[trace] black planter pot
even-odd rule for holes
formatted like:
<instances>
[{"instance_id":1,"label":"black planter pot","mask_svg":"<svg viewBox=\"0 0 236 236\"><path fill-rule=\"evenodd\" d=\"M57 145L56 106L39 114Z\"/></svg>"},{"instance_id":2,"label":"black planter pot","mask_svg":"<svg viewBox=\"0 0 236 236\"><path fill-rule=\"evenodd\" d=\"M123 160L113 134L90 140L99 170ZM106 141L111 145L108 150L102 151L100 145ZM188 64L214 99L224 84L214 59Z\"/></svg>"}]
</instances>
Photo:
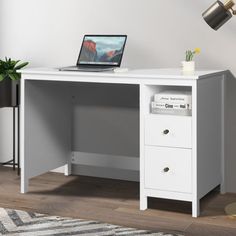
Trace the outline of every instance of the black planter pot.
<instances>
[{"instance_id":1,"label":"black planter pot","mask_svg":"<svg viewBox=\"0 0 236 236\"><path fill-rule=\"evenodd\" d=\"M0 82L0 108L7 107L15 107L19 105L19 90L20 82L21 81L17 80L14 81L8 78L5 78L4 80Z\"/></svg>"}]
</instances>

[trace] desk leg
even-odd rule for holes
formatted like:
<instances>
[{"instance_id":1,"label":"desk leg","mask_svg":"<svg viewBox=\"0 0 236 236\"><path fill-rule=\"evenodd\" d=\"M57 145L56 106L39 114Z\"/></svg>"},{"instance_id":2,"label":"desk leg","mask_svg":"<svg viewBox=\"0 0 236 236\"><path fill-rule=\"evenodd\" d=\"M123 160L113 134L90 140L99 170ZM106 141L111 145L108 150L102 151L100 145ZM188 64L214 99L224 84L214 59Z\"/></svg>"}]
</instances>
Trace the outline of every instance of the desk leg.
<instances>
[{"instance_id":1,"label":"desk leg","mask_svg":"<svg viewBox=\"0 0 236 236\"><path fill-rule=\"evenodd\" d=\"M69 158L68 162L65 166L65 174L64 172L65 176L67 176L71 175L71 158Z\"/></svg>"},{"instance_id":2,"label":"desk leg","mask_svg":"<svg viewBox=\"0 0 236 236\"><path fill-rule=\"evenodd\" d=\"M145 97L145 87L144 85L140 85L140 210L146 210L148 207L148 198L145 194L145 188L144 181L145 183L144 169L144 165L145 153L144 148L145 144L144 139L144 110L146 102Z\"/></svg>"},{"instance_id":3,"label":"desk leg","mask_svg":"<svg viewBox=\"0 0 236 236\"><path fill-rule=\"evenodd\" d=\"M225 188L224 182L222 182L220 186L220 192L221 194L225 194L226 193Z\"/></svg>"},{"instance_id":4,"label":"desk leg","mask_svg":"<svg viewBox=\"0 0 236 236\"><path fill-rule=\"evenodd\" d=\"M147 196L140 196L140 210L146 210L148 207L148 200Z\"/></svg>"},{"instance_id":5,"label":"desk leg","mask_svg":"<svg viewBox=\"0 0 236 236\"><path fill-rule=\"evenodd\" d=\"M23 194L28 192L29 181L28 178L25 178L21 176L21 193L23 193Z\"/></svg>"},{"instance_id":6,"label":"desk leg","mask_svg":"<svg viewBox=\"0 0 236 236\"><path fill-rule=\"evenodd\" d=\"M197 199L193 201L192 204L192 217L196 218L197 217L200 215L200 201L201 200Z\"/></svg>"},{"instance_id":7,"label":"desk leg","mask_svg":"<svg viewBox=\"0 0 236 236\"><path fill-rule=\"evenodd\" d=\"M221 141L221 177L220 192L221 194L225 194L226 193L225 184L225 116L226 112L225 105L225 88L225 76L224 76L221 82L221 138L222 136Z\"/></svg>"}]
</instances>

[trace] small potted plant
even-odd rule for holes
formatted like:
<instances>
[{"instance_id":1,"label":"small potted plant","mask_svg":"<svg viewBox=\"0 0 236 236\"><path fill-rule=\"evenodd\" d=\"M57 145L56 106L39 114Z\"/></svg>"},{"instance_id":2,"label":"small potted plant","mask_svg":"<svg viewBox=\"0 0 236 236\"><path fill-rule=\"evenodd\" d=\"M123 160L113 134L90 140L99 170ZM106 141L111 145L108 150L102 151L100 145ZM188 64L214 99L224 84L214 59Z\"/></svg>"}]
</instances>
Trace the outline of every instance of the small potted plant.
<instances>
[{"instance_id":1,"label":"small potted plant","mask_svg":"<svg viewBox=\"0 0 236 236\"><path fill-rule=\"evenodd\" d=\"M200 48L196 48L194 51L188 50L186 51L185 56L185 61L182 61L182 70L186 72L190 72L195 70L195 61L194 63L193 58L195 54L199 54L200 52Z\"/></svg>"},{"instance_id":2,"label":"small potted plant","mask_svg":"<svg viewBox=\"0 0 236 236\"><path fill-rule=\"evenodd\" d=\"M19 89L17 91L17 87L19 88L19 81L21 77L21 75L17 70L21 69L27 65L28 65L28 62L20 63L20 60L16 61L9 58L5 58L5 60L0 60L0 108L3 107L14 107L18 105L18 101L17 92Z\"/></svg>"}]
</instances>

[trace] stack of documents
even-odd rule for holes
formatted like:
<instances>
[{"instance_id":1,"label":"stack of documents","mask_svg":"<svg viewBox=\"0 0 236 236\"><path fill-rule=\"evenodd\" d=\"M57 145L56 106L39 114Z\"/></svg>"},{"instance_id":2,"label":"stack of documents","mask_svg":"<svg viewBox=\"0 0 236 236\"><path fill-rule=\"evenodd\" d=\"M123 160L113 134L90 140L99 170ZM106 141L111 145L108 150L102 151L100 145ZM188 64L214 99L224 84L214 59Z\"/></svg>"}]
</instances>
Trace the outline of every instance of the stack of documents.
<instances>
[{"instance_id":1,"label":"stack of documents","mask_svg":"<svg viewBox=\"0 0 236 236\"><path fill-rule=\"evenodd\" d=\"M192 107L192 99L191 92L189 91L183 91L167 90L169 91L164 91L154 95L154 101L151 102L151 112L155 114L167 114L186 115L191 115Z\"/></svg>"}]
</instances>

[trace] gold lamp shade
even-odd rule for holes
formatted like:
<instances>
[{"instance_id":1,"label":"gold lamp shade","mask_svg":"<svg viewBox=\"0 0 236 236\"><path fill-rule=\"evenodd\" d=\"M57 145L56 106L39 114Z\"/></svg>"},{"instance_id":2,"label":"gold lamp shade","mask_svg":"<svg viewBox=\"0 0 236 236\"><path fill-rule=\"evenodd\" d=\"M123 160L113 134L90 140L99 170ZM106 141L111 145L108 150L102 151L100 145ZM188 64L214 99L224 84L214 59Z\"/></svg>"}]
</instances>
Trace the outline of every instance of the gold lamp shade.
<instances>
[{"instance_id":1,"label":"gold lamp shade","mask_svg":"<svg viewBox=\"0 0 236 236\"><path fill-rule=\"evenodd\" d=\"M236 14L236 11L232 9L235 4L233 0L229 0L224 3L220 2L222 1L217 1L210 6L202 15L207 24L212 28L212 29L217 30L223 25L231 18L233 14Z\"/></svg>"}]
</instances>

